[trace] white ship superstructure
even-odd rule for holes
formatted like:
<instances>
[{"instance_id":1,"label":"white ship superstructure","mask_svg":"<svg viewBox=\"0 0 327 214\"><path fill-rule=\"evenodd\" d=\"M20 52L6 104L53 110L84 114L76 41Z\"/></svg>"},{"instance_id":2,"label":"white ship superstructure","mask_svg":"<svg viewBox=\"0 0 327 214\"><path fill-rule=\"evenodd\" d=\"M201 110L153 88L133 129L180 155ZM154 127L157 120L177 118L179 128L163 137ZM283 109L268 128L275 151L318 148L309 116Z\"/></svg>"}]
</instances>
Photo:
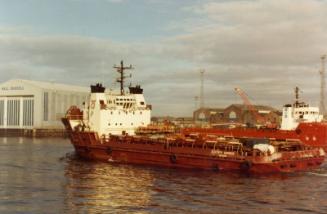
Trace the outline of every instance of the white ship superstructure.
<instances>
[{"instance_id":1,"label":"white ship superstructure","mask_svg":"<svg viewBox=\"0 0 327 214\"><path fill-rule=\"evenodd\" d=\"M295 103L293 105L289 104L288 104L283 107L282 119L281 130L295 130L300 122L302 123L309 122L321 122L323 119L323 115L319 113L319 108L317 107L312 107L307 104L303 102L298 102L299 96L299 90L297 86L295 89L296 99Z\"/></svg>"},{"instance_id":2,"label":"white ship superstructure","mask_svg":"<svg viewBox=\"0 0 327 214\"><path fill-rule=\"evenodd\" d=\"M91 93L87 102L85 102L83 113L83 120L71 120L72 127L81 127L86 130L97 132L99 136L118 135L134 135L137 128L147 126L151 121L151 105L146 104L143 94L143 89L138 85L134 87L130 86L129 88L129 92L124 92L124 70L132 67L124 67L122 61L120 67L115 67L121 75L117 80L121 85L120 92L108 91L99 83L91 86Z\"/></svg>"},{"instance_id":3,"label":"white ship superstructure","mask_svg":"<svg viewBox=\"0 0 327 214\"><path fill-rule=\"evenodd\" d=\"M113 134L117 135L124 134L135 135L135 129L139 127L146 126L150 124L151 112L151 107L146 104L143 94L135 94L131 93L122 95L118 94L101 92L93 92L90 96L89 103L85 105L85 108L83 112L84 124L92 131L98 132L99 136Z\"/></svg>"}]
</instances>

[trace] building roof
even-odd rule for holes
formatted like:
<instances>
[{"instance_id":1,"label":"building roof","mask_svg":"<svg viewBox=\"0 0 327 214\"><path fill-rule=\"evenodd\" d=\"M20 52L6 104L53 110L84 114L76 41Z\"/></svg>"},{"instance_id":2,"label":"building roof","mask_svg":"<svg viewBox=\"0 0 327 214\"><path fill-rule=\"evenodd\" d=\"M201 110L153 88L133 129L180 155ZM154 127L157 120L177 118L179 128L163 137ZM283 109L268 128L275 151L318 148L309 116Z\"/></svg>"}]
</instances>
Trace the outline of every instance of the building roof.
<instances>
[{"instance_id":1,"label":"building roof","mask_svg":"<svg viewBox=\"0 0 327 214\"><path fill-rule=\"evenodd\" d=\"M271 111L275 112L278 111L278 110L274 108L269 106L259 105L253 105L254 108L259 111ZM232 104L227 107L227 108L232 106L236 106L234 107L241 109L242 111L246 111L248 110L248 106L244 104Z\"/></svg>"},{"instance_id":2,"label":"building roof","mask_svg":"<svg viewBox=\"0 0 327 214\"><path fill-rule=\"evenodd\" d=\"M8 81L5 83L12 82L17 82L25 84L28 84L38 88L46 89L50 90L65 91L81 92L86 93L90 91L89 87L84 87L80 86L63 84L59 83L49 82L45 82L30 80L17 79L13 79Z\"/></svg>"},{"instance_id":3,"label":"building roof","mask_svg":"<svg viewBox=\"0 0 327 214\"><path fill-rule=\"evenodd\" d=\"M208 108L204 107L206 108L200 108L194 111L196 112L201 111L201 112L205 111L209 111L212 112L210 111L215 112L223 112L224 110L224 108Z\"/></svg>"}]
</instances>

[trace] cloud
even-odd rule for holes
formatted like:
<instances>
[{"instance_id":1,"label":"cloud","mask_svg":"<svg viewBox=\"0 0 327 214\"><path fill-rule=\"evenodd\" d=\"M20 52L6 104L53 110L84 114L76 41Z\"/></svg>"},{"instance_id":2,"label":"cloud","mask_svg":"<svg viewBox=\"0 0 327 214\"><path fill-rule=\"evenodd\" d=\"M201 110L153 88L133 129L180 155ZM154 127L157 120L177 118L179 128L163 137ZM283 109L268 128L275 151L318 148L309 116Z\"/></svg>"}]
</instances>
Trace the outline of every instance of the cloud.
<instances>
[{"instance_id":1,"label":"cloud","mask_svg":"<svg viewBox=\"0 0 327 214\"><path fill-rule=\"evenodd\" d=\"M155 97L160 96L159 102L168 97L171 90L176 90L175 80L181 79L184 73L174 80L174 71L178 71L178 62L171 66L170 56L165 57L161 52L161 47L158 45L139 43L131 43L129 44L114 42L109 39L104 39L75 36L39 36L19 34L0 34L0 43L0 79L1 82L14 78L31 79L43 81L50 81L87 86L96 82L101 82L110 87L118 86L115 81L117 75L113 68L113 64L118 64L123 59L128 64L132 63L135 68L131 73L133 74L133 80L126 80L135 83L141 83L145 88L149 102L158 100ZM170 76L172 79L164 78L160 78L159 73ZM156 106L160 106L160 104L152 103ZM182 92L177 91L176 96ZM158 95L157 92L164 92ZM159 115L160 111L155 110Z\"/></svg>"},{"instance_id":2,"label":"cloud","mask_svg":"<svg viewBox=\"0 0 327 214\"><path fill-rule=\"evenodd\" d=\"M283 104L291 102L293 98L293 87L301 86L304 98L317 105L319 96L319 56L327 51L326 45L327 31L327 3L323 1L290 0L280 1L265 1L241 1L201 2L182 10L189 13L187 17L165 26L166 30L180 31L178 35L162 37L154 41L130 42L124 43L106 39L66 35L38 36L16 32L14 28L8 29L0 28L0 80L4 81L13 78L26 78L46 81L46 80L86 86L100 80L108 86L114 86L116 74L111 67L122 59L128 64L132 63L136 69L132 71L134 83L140 83L144 86L147 99L154 107L154 115L191 116L195 105L194 97L199 95L200 82L199 69L206 69L205 78L205 102L208 107L225 107L232 103L242 103L241 99L232 91L236 87L240 87L247 93L254 104L270 105L280 108Z\"/></svg>"},{"instance_id":3,"label":"cloud","mask_svg":"<svg viewBox=\"0 0 327 214\"><path fill-rule=\"evenodd\" d=\"M117 59L117 49L123 49L123 47L118 47L109 41L105 41L97 39L79 37L75 36L28 36L14 35L6 36L0 36L0 51L2 56L1 60L3 65L19 62L17 65L22 65L21 73L27 67L33 67L35 71L35 76L45 74L45 76L49 76L56 75L49 72L49 70L56 70L63 73L69 73L72 79L78 79L77 76L84 76L96 69L101 71L101 66L105 66L107 61L106 58L111 59Z\"/></svg>"},{"instance_id":4,"label":"cloud","mask_svg":"<svg viewBox=\"0 0 327 214\"><path fill-rule=\"evenodd\" d=\"M215 84L206 83L208 92L208 103L220 103L219 105L232 101L232 95L224 96L222 87L231 88L235 86L242 87L255 98L254 102L272 105L279 107L286 102L291 102L293 89L297 85L303 88L305 99L318 103L320 80L318 75L320 55L327 52L326 40L327 36L327 3L323 1L313 1L302 0L294 2L289 0L283 1L229 1L201 3L186 9L198 16L196 20L192 18L171 23L174 30L179 30L187 32L165 40L165 51L176 58L183 59L208 70L207 74L210 82ZM219 101L213 99L214 92L218 88L222 92ZM217 85L221 85L220 89Z\"/></svg>"},{"instance_id":5,"label":"cloud","mask_svg":"<svg viewBox=\"0 0 327 214\"><path fill-rule=\"evenodd\" d=\"M115 3L121 3L125 0L107 0L108 2Z\"/></svg>"}]
</instances>

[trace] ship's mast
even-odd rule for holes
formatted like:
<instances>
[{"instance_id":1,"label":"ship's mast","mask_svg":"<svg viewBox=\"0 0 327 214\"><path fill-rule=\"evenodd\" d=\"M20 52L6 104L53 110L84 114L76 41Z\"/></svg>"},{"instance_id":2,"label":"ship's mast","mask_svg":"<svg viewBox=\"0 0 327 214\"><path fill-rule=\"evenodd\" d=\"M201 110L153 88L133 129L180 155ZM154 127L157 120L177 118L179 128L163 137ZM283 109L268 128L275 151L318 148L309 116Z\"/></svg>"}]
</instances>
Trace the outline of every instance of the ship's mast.
<instances>
[{"instance_id":1,"label":"ship's mast","mask_svg":"<svg viewBox=\"0 0 327 214\"><path fill-rule=\"evenodd\" d=\"M121 60L120 66L116 66L115 64L114 68L116 68L118 73L120 73L120 77L116 81L120 83L120 94L123 95L124 95L124 80L129 76L125 76L124 73L124 71L127 69L133 69L132 65L128 66L129 67L124 67L123 60ZM129 78L131 76L130 74Z\"/></svg>"},{"instance_id":2,"label":"ship's mast","mask_svg":"<svg viewBox=\"0 0 327 214\"><path fill-rule=\"evenodd\" d=\"M295 107L298 107L299 105L299 89L296 85L295 90Z\"/></svg>"}]
</instances>

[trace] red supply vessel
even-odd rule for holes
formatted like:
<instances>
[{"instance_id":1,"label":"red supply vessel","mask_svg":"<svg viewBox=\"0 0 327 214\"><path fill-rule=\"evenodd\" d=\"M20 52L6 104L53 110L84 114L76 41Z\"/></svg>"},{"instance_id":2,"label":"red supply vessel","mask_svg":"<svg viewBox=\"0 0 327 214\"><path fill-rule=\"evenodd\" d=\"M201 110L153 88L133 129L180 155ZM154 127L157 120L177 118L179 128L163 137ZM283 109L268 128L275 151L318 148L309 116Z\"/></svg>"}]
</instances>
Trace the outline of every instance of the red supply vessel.
<instances>
[{"instance_id":1,"label":"red supply vessel","mask_svg":"<svg viewBox=\"0 0 327 214\"><path fill-rule=\"evenodd\" d=\"M70 139L78 156L90 160L97 160L118 163L141 164L167 167L199 169L222 171L240 171L260 174L282 172L290 172L310 170L319 167L323 162L325 155L324 149L308 146L296 139L268 139L263 135L259 137L230 137L231 133L217 134L215 130L186 130L180 133L172 133L164 129L151 127L151 132L143 135L137 134L136 129L141 128L144 132L150 123L151 113L151 106L146 104L143 94L143 89L139 86L129 87L129 92L124 92L124 71L132 66L125 67L122 61L120 66L115 66L120 74L120 91L116 92L111 90L107 91L101 84L91 85L91 93L82 110L76 107L71 107L62 121L69 133Z\"/></svg>"}]
</instances>

